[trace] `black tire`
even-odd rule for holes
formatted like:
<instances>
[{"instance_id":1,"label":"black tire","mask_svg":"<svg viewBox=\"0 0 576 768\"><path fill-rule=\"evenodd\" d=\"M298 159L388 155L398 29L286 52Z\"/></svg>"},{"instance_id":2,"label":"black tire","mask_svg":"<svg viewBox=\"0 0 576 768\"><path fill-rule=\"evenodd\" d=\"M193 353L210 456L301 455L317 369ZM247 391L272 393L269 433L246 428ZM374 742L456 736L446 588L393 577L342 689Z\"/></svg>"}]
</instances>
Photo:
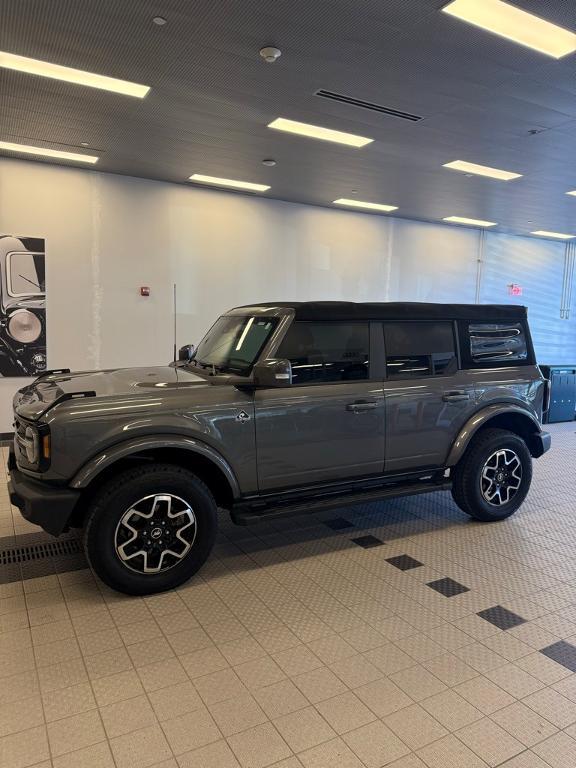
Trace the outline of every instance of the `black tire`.
<instances>
[{"instance_id":1,"label":"black tire","mask_svg":"<svg viewBox=\"0 0 576 768\"><path fill-rule=\"evenodd\" d=\"M516 434L502 429L487 428L474 437L465 454L453 472L452 497L461 510L476 520L484 522L492 522L502 520L516 512L525 499L530 487L532 476L532 458L524 440ZM517 456L521 467L521 473L517 469L515 474L521 474L519 485L507 503L504 498L499 498L498 502L490 503L485 496L495 486L490 486L488 481L482 481L482 474L487 464L497 451L507 451L506 457L510 458L512 452ZM504 489L503 494L508 494L508 490ZM513 479L512 484L516 484L517 479ZM493 465L498 461L492 460ZM489 488L484 491L486 484Z\"/></svg>"},{"instance_id":2,"label":"black tire","mask_svg":"<svg viewBox=\"0 0 576 768\"><path fill-rule=\"evenodd\" d=\"M144 595L165 591L183 583L199 570L211 552L217 534L217 506L211 492L201 480L185 468L168 464L147 464L120 472L98 489L89 506L84 532L84 547L89 564L102 581L115 590L132 595ZM167 569L152 573L141 572L148 561L144 556L131 555L129 566L121 557L117 548L118 536L124 533L122 521L130 509L144 499L157 510L149 522L143 522L146 515L138 515L126 519L138 521L138 525L155 525L154 534L163 526L168 526L160 535L171 536L170 544L152 543L159 548L186 551L186 547L178 537L182 533L185 522L188 529L186 537L193 540L188 551L179 560L168 553L165 559ZM184 506L188 505L192 513L177 522L153 497L162 494L170 495ZM137 550L141 544L147 547L147 542L139 539L132 547ZM154 523L155 518L166 522ZM159 565L164 564L161 555Z\"/></svg>"}]
</instances>

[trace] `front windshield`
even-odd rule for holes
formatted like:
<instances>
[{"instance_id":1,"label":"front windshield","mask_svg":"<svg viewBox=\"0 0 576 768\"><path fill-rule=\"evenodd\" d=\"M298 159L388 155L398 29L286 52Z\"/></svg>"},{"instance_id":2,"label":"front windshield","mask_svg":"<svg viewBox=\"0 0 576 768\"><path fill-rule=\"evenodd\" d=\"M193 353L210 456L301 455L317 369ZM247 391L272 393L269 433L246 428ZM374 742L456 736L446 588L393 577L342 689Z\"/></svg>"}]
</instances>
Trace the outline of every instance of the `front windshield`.
<instances>
[{"instance_id":1,"label":"front windshield","mask_svg":"<svg viewBox=\"0 0 576 768\"><path fill-rule=\"evenodd\" d=\"M8 292L11 296L16 297L36 295L45 295L45 259L44 254L23 251L8 253Z\"/></svg>"},{"instance_id":2,"label":"front windshield","mask_svg":"<svg viewBox=\"0 0 576 768\"><path fill-rule=\"evenodd\" d=\"M263 347L268 340L277 323L276 318L264 317L230 315L220 317L201 341L196 351L192 362L203 367L213 367L220 370L233 372L243 375L249 374Z\"/></svg>"}]
</instances>

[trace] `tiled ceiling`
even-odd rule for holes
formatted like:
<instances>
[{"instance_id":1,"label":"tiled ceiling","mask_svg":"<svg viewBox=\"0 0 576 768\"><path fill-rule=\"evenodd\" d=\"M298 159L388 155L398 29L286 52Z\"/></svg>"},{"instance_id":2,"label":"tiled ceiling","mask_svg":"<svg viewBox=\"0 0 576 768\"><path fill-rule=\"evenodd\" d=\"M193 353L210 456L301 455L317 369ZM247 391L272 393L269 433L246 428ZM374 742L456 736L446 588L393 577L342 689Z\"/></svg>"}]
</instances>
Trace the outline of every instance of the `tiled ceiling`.
<instances>
[{"instance_id":1,"label":"tiled ceiling","mask_svg":"<svg viewBox=\"0 0 576 768\"><path fill-rule=\"evenodd\" d=\"M97 170L184 183L193 172L271 184L270 197L322 205L342 196L398 205L398 216L434 220L457 215L499 222L505 230L523 232L539 229L576 233L576 198L564 195L576 186L576 53L558 61L482 31L439 12L444 0L97 0L0 0L0 50L150 85L150 94L143 100L0 69L0 139L61 149L77 148L101 155ZM375 142L362 149L352 149L271 131L265 125L278 115L375 138ZM576 4L571 0L514 0L516 5L576 31ZM525 177L508 183L461 175L441 168L455 158L523 173ZM322 88L422 116L421 122L411 122L319 98L314 93ZM280 47L283 57L274 65L264 63L257 52L266 43ZM151 21L154 16L165 16L168 24L159 27ZM262 166L263 158L275 158L276 167Z\"/></svg>"}]
</instances>

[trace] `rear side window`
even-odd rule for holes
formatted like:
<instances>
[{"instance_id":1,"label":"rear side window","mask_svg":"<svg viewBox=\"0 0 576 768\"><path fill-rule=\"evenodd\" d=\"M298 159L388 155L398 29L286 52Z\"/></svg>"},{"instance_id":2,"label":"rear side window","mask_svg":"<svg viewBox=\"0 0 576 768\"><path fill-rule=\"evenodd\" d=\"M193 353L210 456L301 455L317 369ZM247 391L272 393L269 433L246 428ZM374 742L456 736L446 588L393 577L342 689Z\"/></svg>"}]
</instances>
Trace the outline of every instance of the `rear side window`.
<instances>
[{"instance_id":1,"label":"rear side window","mask_svg":"<svg viewBox=\"0 0 576 768\"><path fill-rule=\"evenodd\" d=\"M520 323L513 323L489 324L470 324L468 328L471 360L473 364L480 366L484 364L499 363L514 363L528 361L528 346L524 326Z\"/></svg>"},{"instance_id":2,"label":"rear side window","mask_svg":"<svg viewBox=\"0 0 576 768\"><path fill-rule=\"evenodd\" d=\"M448 375L454 373L458 367L453 324L449 322L393 322L384 324L387 379L404 379Z\"/></svg>"},{"instance_id":3,"label":"rear side window","mask_svg":"<svg viewBox=\"0 0 576 768\"><path fill-rule=\"evenodd\" d=\"M328 322L296 321L289 328L276 353L276 357L290 360L292 366L293 384L299 384L321 382L333 382L368 379L369 375L369 324L360 322Z\"/></svg>"}]
</instances>

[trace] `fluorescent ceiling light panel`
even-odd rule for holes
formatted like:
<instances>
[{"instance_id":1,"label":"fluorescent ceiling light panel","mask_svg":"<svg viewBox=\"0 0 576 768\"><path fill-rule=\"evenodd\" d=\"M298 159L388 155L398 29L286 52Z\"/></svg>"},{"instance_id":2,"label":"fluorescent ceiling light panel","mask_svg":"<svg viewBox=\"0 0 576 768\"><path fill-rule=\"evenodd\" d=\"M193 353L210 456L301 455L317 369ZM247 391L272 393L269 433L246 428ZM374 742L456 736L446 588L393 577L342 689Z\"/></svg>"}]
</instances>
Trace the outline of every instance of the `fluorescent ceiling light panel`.
<instances>
[{"instance_id":1,"label":"fluorescent ceiling light panel","mask_svg":"<svg viewBox=\"0 0 576 768\"><path fill-rule=\"evenodd\" d=\"M277 118L268 125L269 128L275 129L308 137L342 144L359 148L364 146L374 141L373 139L355 135L323 127L308 124L283 118Z\"/></svg>"},{"instance_id":2,"label":"fluorescent ceiling light panel","mask_svg":"<svg viewBox=\"0 0 576 768\"><path fill-rule=\"evenodd\" d=\"M387 205L378 203L367 202L351 199L340 198L333 201L334 204L361 208L386 212L398 210L398 206Z\"/></svg>"},{"instance_id":3,"label":"fluorescent ceiling light panel","mask_svg":"<svg viewBox=\"0 0 576 768\"><path fill-rule=\"evenodd\" d=\"M445 163L443 167L469 174L478 175L505 181L509 181L514 179L521 178L522 175L515 173L460 160Z\"/></svg>"},{"instance_id":4,"label":"fluorescent ceiling light panel","mask_svg":"<svg viewBox=\"0 0 576 768\"><path fill-rule=\"evenodd\" d=\"M576 235L567 234L547 231L541 230L531 232L532 236L533 235L550 238L563 240L567 240L574 239Z\"/></svg>"},{"instance_id":5,"label":"fluorescent ceiling light panel","mask_svg":"<svg viewBox=\"0 0 576 768\"><path fill-rule=\"evenodd\" d=\"M574 191L570 191L566 192L566 194L572 196L576 196L576 190L572 190Z\"/></svg>"},{"instance_id":6,"label":"fluorescent ceiling light panel","mask_svg":"<svg viewBox=\"0 0 576 768\"><path fill-rule=\"evenodd\" d=\"M472 226L483 227L490 227L497 226L497 223L483 220L478 220L470 218L465 217L453 216L443 218L443 221L459 224Z\"/></svg>"},{"instance_id":7,"label":"fluorescent ceiling light panel","mask_svg":"<svg viewBox=\"0 0 576 768\"><path fill-rule=\"evenodd\" d=\"M145 98L151 87L135 83L47 62L0 51L0 67L89 87L105 90L133 97Z\"/></svg>"},{"instance_id":8,"label":"fluorescent ceiling light panel","mask_svg":"<svg viewBox=\"0 0 576 768\"><path fill-rule=\"evenodd\" d=\"M224 178L215 177L201 174L193 174L190 178L191 181L202 183L235 188L258 192L265 192L270 189L269 185L248 182Z\"/></svg>"},{"instance_id":9,"label":"fluorescent ceiling light panel","mask_svg":"<svg viewBox=\"0 0 576 768\"><path fill-rule=\"evenodd\" d=\"M46 157L94 164L99 160L98 156L94 156L64 151L56 150L10 142L0 141L0 150Z\"/></svg>"},{"instance_id":10,"label":"fluorescent ceiling light panel","mask_svg":"<svg viewBox=\"0 0 576 768\"><path fill-rule=\"evenodd\" d=\"M576 50L576 34L501 0L454 0L442 9L446 13L502 37L558 59Z\"/></svg>"}]
</instances>

